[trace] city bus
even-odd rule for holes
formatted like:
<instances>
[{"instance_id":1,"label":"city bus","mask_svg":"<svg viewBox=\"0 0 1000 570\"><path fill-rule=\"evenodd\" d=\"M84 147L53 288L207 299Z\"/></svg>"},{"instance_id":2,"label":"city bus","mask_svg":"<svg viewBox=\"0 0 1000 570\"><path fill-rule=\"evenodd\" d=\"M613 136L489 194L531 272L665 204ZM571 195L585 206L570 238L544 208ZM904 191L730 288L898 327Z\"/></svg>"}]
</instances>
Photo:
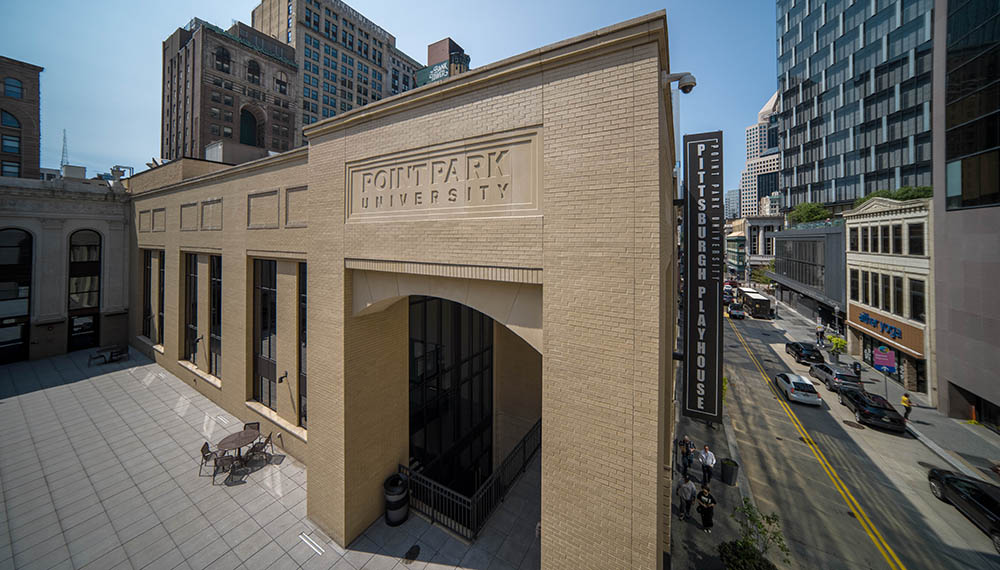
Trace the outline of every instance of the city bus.
<instances>
[{"instance_id":1,"label":"city bus","mask_svg":"<svg viewBox=\"0 0 1000 570\"><path fill-rule=\"evenodd\" d=\"M741 286L738 290L737 298L744 306L744 311L755 318L771 318L771 304L770 299L751 288Z\"/></svg>"}]
</instances>

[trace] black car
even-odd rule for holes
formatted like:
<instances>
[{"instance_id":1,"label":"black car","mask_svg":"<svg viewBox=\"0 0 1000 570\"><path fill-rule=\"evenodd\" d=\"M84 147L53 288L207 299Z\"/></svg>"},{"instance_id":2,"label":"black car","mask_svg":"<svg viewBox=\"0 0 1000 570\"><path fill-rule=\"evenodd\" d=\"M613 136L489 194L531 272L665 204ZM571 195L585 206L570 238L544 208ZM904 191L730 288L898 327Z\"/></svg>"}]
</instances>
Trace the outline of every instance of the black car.
<instances>
[{"instance_id":1,"label":"black car","mask_svg":"<svg viewBox=\"0 0 1000 570\"><path fill-rule=\"evenodd\" d=\"M951 471L939 469L931 469L928 474L929 485L932 493L936 498L952 504L989 536L996 550L1000 554L1000 487L977 480Z\"/></svg>"},{"instance_id":2,"label":"black car","mask_svg":"<svg viewBox=\"0 0 1000 570\"><path fill-rule=\"evenodd\" d=\"M906 430L904 418L881 396L858 389L842 386L839 392L839 402L855 413L855 419L860 423L867 424L873 426L902 433Z\"/></svg>"},{"instance_id":3,"label":"black car","mask_svg":"<svg viewBox=\"0 0 1000 570\"><path fill-rule=\"evenodd\" d=\"M820 351L816 348L815 344L800 342L790 342L786 344L786 353L791 354L797 363L824 363L825 361Z\"/></svg>"}]
</instances>

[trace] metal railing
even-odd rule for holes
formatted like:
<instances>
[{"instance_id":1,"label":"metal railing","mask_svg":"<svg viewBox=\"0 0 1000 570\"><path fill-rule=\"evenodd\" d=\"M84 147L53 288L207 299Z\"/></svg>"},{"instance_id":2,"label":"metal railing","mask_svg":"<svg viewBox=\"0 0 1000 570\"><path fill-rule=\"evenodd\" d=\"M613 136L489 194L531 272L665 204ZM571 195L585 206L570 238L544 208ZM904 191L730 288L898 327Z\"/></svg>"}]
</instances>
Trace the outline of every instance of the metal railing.
<instances>
[{"instance_id":1,"label":"metal railing","mask_svg":"<svg viewBox=\"0 0 1000 570\"><path fill-rule=\"evenodd\" d=\"M400 464L397 471L407 476L410 497L409 502L411 508L429 517L432 523L438 523L459 535L473 541L485 525L490 516L503 501L507 493L526 468L541 445L541 420L539 420L515 446L505 459L479 487L471 498L454 491Z\"/></svg>"}]
</instances>

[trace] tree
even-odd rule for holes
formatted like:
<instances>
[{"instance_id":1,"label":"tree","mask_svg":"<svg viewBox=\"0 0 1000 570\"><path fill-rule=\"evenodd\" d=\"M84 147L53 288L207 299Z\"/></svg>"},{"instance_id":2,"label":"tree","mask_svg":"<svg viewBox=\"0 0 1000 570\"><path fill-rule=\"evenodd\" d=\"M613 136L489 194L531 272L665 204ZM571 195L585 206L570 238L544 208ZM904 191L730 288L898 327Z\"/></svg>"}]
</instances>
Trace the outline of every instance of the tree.
<instances>
[{"instance_id":1,"label":"tree","mask_svg":"<svg viewBox=\"0 0 1000 570\"><path fill-rule=\"evenodd\" d=\"M797 205L788 215L789 222L797 224L822 220L831 217L831 213L824 207L820 204L816 203L805 202Z\"/></svg>"},{"instance_id":2,"label":"tree","mask_svg":"<svg viewBox=\"0 0 1000 570\"><path fill-rule=\"evenodd\" d=\"M775 263L772 259L767 266L763 268L754 268L751 273L751 282L755 283L759 283L763 285L770 285L773 281L772 279L766 276L765 271L773 272Z\"/></svg>"},{"instance_id":3,"label":"tree","mask_svg":"<svg viewBox=\"0 0 1000 570\"><path fill-rule=\"evenodd\" d=\"M925 186L921 187L904 186L895 190L878 190L856 200L853 208L857 208L872 198L880 197L903 201L907 200L929 198L933 196L933 192L932 187Z\"/></svg>"},{"instance_id":4,"label":"tree","mask_svg":"<svg viewBox=\"0 0 1000 570\"><path fill-rule=\"evenodd\" d=\"M738 540L720 544L719 550L724 566L729 569L771 569L776 567L767 558L768 551L773 547L778 549L782 555L782 561L786 564L790 563L789 555L790 551L785 542L778 515L773 513L766 515L762 514L748 498L743 498L742 505L736 507L731 516L740 527L740 536Z\"/></svg>"}]
</instances>

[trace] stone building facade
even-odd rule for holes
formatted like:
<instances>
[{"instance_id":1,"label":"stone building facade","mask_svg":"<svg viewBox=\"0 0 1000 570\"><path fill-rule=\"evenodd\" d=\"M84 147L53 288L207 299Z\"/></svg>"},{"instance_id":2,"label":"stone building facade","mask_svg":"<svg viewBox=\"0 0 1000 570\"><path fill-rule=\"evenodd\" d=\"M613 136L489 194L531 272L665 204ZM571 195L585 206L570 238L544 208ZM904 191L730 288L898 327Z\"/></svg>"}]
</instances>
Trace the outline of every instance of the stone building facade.
<instances>
[{"instance_id":1,"label":"stone building facade","mask_svg":"<svg viewBox=\"0 0 1000 570\"><path fill-rule=\"evenodd\" d=\"M383 512L382 480L429 446L415 439L416 428L431 421L423 402L433 394L423 382L435 369L458 359L443 337L451 335L482 349L433 389L439 393L463 384L451 404L460 408L484 396L489 428L471 449L489 469L536 420L542 419L541 562L543 568L663 568L669 565L674 322L676 290L672 108L661 74L668 71L666 17L662 11L485 66L307 127L308 147L234 167L181 160L132 177L135 244L132 257L132 294L144 302L130 317L132 344L237 416L274 432L285 450L309 464L308 515L340 544L347 545ZM466 364L491 376L474 380L471 400L466 398ZM617 89L593 95L610 80Z\"/></svg>"},{"instance_id":2,"label":"stone building facade","mask_svg":"<svg viewBox=\"0 0 1000 570\"><path fill-rule=\"evenodd\" d=\"M24 62L0 56L0 140L0 177L18 177L36 179L40 178L40 73L43 68Z\"/></svg>"},{"instance_id":3,"label":"stone building facade","mask_svg":"<svg viewBox=\"0 0 1000 570\"><path fill-rule=\"evenodd\" d=\"M883 198L872 198L857 208L843 214L848 235L846 256L848 305L848 352L872 365L875 351L884 346L893 353L897 371L892 376L909 390L927 394L933 404L937 402L937 386L934 378L931 333L934 327L933 297L930 287L934 281L931 260L932 240L930 199L899 201Z\"/></svg>"},{"instance_id":4,"label":"stone building facade","mask_svg":"<svg viewBox=\"0 0 1000 570\"><path fill-rule=\"evenodd\" d=\"M128 274L130 248L126 194L120 184L113 188L106 181L60 178L47 181L0 177L0 289L3 293L0 303L0 364L19 360L43 358L73 350L128 342Z\"/></svg>"}]
</instances>

